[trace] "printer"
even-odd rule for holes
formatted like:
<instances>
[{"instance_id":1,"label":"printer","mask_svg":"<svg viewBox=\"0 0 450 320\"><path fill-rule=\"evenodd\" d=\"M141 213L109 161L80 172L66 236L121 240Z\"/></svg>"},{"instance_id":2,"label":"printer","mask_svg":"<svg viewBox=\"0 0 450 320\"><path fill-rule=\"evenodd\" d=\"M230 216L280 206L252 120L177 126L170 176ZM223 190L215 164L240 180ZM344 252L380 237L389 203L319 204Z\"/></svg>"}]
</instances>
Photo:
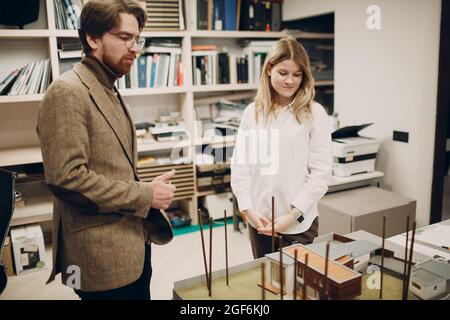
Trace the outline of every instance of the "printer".
<instances>
[{"instance_id":1,"label":"printer","mask_svg":"<svg viewBox=\"0 0 450 320\"><path fill-rule=\"evenodd\" d=\"M358 132L363 129L373 124L372 123L355 126L349 126L338 129L332 133L332 145L334 161L333 164L333 175L341 177L348 177L356 174L373 172L375 169L375 161L381 140L368 137L359 136Z\"/></svg>"}]
</instances>

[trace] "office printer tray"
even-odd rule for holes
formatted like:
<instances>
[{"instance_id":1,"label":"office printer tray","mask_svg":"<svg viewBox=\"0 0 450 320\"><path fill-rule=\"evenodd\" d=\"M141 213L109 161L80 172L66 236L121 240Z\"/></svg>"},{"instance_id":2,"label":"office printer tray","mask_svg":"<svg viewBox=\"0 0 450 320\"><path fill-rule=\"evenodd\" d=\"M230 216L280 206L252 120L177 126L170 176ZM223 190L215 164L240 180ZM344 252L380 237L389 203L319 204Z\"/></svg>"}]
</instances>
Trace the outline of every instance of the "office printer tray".
<instances>
[{"instance_id":1,"label":"office printer tray","mask_svg":"<svg viewBox=\"0 0 450 320\"><path fill-rule=\"evenodd\" d=\"M380 145L380 141L379 139L364 137L348 137L344 138L333 139L332 145L333 147L333 156L340 158L345 158L349 156L354 156L370 154L377 154Z\"/></svg>"}]
</instances>

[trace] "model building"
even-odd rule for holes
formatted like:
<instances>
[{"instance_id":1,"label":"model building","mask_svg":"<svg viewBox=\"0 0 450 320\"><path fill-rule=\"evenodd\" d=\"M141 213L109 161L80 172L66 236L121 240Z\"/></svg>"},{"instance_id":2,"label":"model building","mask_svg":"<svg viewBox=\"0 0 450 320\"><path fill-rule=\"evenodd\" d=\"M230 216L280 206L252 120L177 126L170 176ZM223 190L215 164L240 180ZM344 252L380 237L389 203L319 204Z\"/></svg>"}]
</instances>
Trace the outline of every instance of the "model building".
<instances>
[{"instance_id":1,"label":"model building","mask_svg":"<svg viewBox=\"0 0 450 320\"><path fill-rule=\"evenodd\" d=\"M428 260L414 266L411 276L410 288L411 292L420 298L426 300L439 298L450 293L450 261L436 258Z\"/></svg>"},{"instance_id":2,"label":"model building","mask_svg":"<svg viewBox=\"0 0 450 320\"><path fill-rule=\"evenodd\" d=\"M368 240L356 240L334 233L331 233L315 238L313 243L305 247L312 249L317 252L322 256L325 257L326 242L330 241L330 250L329 255L330 259L341 263L361 273L365 273L371 256L377 250L381 248L381 246Z\"/></svg>"},{"instance_id":3,"label":"model building","mask_svg":"<svg viewBox=\"0 0 450 320\"><path fill-rule=\"evenodd\" d=\"M306 281L306 291L307 299L320 299L324 297L331 299L351 299L361 294L361 274L342 264L336 261L328 260L328 271L325 277L326 260L322 255L314 250L300 244L296 244L283 249L283 262L282 269L283 289L284 299L293 299L294 285L294 278L295 250L297 250L297 285L296 292L300 296ZM265 279L269 279L264 287L271 292L280 293L281 284L280 281L280 270L279 251L266 255ZM305 255L308 254L308 264L305 268Z\"/></svg>"}]
</instances>

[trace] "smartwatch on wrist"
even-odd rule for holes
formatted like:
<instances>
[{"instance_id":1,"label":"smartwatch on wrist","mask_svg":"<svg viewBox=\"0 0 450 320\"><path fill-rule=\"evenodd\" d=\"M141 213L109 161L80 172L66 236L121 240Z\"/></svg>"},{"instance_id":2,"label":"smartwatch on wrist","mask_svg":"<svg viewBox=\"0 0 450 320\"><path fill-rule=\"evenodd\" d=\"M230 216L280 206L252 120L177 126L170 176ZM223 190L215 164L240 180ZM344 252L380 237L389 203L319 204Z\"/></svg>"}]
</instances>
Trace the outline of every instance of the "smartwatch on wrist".
<instances>
[{"instance_id":1,"label":"smartwatch on wrist","mask_svg":"<svg viewBox=\"0 0 450 320\"><path fill-rule=\"evenodd\" d=\"M294 207L292 207L291 211L289 213L293 215L294 215L294 216L299 223L303 222L304 220L303 213L298 209Z\"/></svg>"}]
</instances>

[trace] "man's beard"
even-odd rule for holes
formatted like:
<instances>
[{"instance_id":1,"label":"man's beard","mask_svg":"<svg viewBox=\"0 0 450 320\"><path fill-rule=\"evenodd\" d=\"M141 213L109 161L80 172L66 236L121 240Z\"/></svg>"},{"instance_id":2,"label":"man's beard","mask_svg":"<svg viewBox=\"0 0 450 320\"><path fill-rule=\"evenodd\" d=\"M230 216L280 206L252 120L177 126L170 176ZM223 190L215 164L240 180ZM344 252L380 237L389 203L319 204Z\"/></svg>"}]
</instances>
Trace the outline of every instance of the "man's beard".
<instances>
[{"instance_id":1,"label":"man's beard","mask_svg":"<svg viewBox=\"0 0 450 320\"><path fill-rule=\"evenodd\" d=\"M129 64L128 59L133 59L133 62L137 55L128 53L122 56L117 62L114 62L110 55L106 54L103 58L103 60L104 64L117 74L118 78L130 72L131 68L132 68L132 64Z\"/></svg>"}]
</instances>

